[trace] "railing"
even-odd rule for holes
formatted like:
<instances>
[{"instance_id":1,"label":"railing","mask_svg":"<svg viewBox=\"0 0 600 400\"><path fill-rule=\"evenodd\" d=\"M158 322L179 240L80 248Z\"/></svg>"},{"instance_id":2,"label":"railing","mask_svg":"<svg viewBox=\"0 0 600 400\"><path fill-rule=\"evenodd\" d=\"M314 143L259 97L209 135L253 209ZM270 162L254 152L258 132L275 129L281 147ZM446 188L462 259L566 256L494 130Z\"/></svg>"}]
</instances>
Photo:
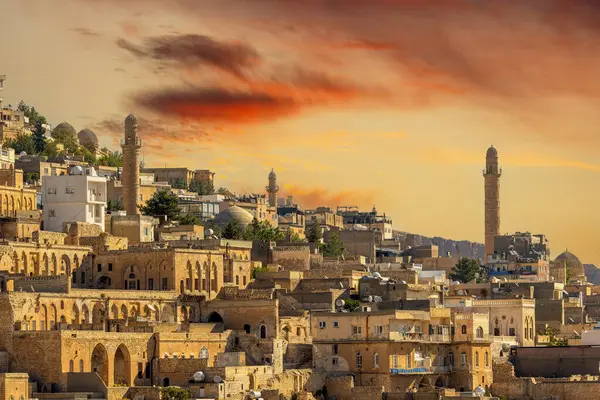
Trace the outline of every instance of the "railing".
<instances>
[{"instance_id":1,"label":"railing","mask_svg":"<svg viewBox=\"0 0 600 400\"><path fill-rule=\"evenodd\" d=\"M475 335L469 335L455 334L454 339L454 341L459 342L487 342L491 341L491 337L489 334L479 335L481 336Z\"/></svg>"},{"instance_id":2,"label":"railing","mask_svg":"<svg viewBox=\"0 0 600 400\"><path fill-rule=\"evenodd\" d=\"M418 342L422 341L431 342L442 342L449 343L451 342L451 338L450 334L435 334L431 335L424 333L408 333L394 332L390 332L389 339L393 341L399 341Z\"/></svg>"},{"instance_id":3,"label":"railing","mask_svg":"<svg viewBox=\"0 0 600 400\"><path fill-rule=\"evenodd\" d=\"M407 368L391 368L390 373L398 375L399 374L416 374L439 373L447 373L452 372L452 366L419 366L421 367Z\"/></svg>"}]
</instances>

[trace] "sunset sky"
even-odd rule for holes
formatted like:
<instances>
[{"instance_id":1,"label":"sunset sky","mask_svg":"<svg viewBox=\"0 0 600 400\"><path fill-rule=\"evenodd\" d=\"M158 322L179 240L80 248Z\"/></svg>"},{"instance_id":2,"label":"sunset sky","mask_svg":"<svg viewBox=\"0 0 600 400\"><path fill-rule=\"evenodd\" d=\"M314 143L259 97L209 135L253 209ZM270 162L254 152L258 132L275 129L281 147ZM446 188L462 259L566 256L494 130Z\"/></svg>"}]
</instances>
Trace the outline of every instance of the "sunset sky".
<instances>
[{"instance_id":1,"label":"sunset sky","mask_svg":"<svg viewBox=\"0 0 600 400\"><path fill-rule=\"evenodd\" d=\"M321 205L357 205L369 210L373 205L393 218L394 228L416 233L483 242L483 169L486 148L495 144L504 171L501 181L501 231L527 231L548 234L555 257L567 247L584 262L600 264L600 77L600 2L580 0L430 0L3 0L0 24L0 74L7 74L3 98L14 106L22 99L37 108L54 125L66 120L78 129L93 128L102 144L117 150L125 116L131 111L139 118L146 165L215 170L217 184L239 193L264 191L269 170L274 167L285 194L293 194L306 208Z\"/></svg>"}]
</instances>

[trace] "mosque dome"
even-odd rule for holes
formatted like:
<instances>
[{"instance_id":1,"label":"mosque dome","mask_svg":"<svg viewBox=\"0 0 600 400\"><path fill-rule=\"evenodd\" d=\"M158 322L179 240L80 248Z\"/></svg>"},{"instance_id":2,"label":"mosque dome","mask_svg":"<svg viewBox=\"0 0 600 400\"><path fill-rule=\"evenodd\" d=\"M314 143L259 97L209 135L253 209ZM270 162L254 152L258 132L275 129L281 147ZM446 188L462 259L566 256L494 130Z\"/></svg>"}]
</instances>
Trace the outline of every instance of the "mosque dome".
<instances>
[{"instance_id":1,"label":"mosque dome","mask_svg":"<svg viewBox=\"0 0 600 400\"><path fill-rule=\"evenodd\" d=\"M70 136L74 136L77 135L77 132L73 126L67 122L63 122L59 124L53 129L53 132L62 132L66 133Z\"/></svg>"},{"instance_id":2,"label":"mosque dome","mask_svg":"<svg viewBox=\"0 0 600 400\"><path fill-rule=\"evenodd\" d=\"M219 213L216 218L219 224L223 226L227 225L231 221L236 221L241 227L245 227L252 223L254 218L251 213L244 209L238 206L232 206Z\"/></svg>"},{"instance_id":3,"label":"mosque dome","mask_svg":"<svg viewBox=\"0 0 600 400\"><path fill-rule=\"evenodd\" d=\"M91 130L87 128L86 128L82 130L77 134L78 140L80 145L93 144L97 146L98 144L98 139L95 133Z\"/></svg>"},{"instance_id":4,"label":"mosque dome","mask_svg":"<svg viewBox=\"0 0 600 400\"><path fill-rule=\"evenodd\" d=\"M571 275L575 278L582 275L585 276L585 270L583 264L577 256L567 250L562 253L556 257L555 261L565 261L567 268L571 271Z\"/></svg>"},{"instance_id":5,"label":"mosque dome","mask_svg":"<svg viewBox=\"0 0 600 400\"><path fill-rule=\"evenodd\" d=\"M496 158L498 157L498 153L496 149L492 144L488 149L486 153L486 158Z\"/></svg>"}]
</instances>

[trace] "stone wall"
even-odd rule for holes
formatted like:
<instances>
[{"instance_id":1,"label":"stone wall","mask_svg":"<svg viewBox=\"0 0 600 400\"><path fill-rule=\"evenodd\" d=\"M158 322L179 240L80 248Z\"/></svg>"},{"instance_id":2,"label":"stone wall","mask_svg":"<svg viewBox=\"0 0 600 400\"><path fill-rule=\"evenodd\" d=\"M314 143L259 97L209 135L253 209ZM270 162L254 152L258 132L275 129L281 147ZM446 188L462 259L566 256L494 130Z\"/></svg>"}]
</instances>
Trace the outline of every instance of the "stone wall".
<instances>
[{"instance_id":1,"label":"stone wall","mask_svg":"<svg viewBox=\"0 0 600 400\"><path fill-rule=\"evenodd\" d=\"M570 346L568 347L521 347L516 349L516 355L511 355L510 361L514 366L516 376L521 377L544 377L549 378L568 377L572 375L586 374L595 375L599 373L600 357L600 347L592 346Z\"/></svg>"},{"instance_id":2,"label":"stone wall","mask_svg":"<svg viewBox=\"0 0 600 400\"><path fill-rule=\"evenodd\" d=\"M30 276L15 278L14 281L14 291L36 292L57 293L65 293L69 292L71 285L70 286L71 280L67 275L60 275L56 276Z\"/></svg>"},{"instance_id":3,"label":"stone wall","mask_svg":"<svg viewBox=\"0 0 600 400\"><path fill-rule=\"evenodd\" d=\"M36 243L43 244L57 245L61 245L65 244L65 241L67 237L65 233L45 231L39 231L32 233L32 241Z\"/></svg>"},{"instance_id":4,"label":"stone wall","mask_svg":"<svg viewBox=\"0 0 600 400\"><path fill-rule=\"evenodd\" d=\"M278 246L273 248L271 254L270 263L277 264L281 266L283 270L298 271L310 270L310 255L308 246Z\"/></svg>"}]
</instances>

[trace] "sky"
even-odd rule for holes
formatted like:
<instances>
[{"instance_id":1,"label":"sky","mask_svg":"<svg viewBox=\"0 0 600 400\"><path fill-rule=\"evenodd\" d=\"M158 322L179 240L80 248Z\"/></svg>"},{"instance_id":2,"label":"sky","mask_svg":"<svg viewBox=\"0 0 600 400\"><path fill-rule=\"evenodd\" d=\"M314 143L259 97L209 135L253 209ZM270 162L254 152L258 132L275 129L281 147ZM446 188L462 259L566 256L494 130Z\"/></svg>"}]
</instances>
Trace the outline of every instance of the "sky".
<instances>
[{"instance_id":1,"label":"sky","mask_svg":"<svg viewBox=\"0 0 600 400\"><path fill-rule=\"evenodd\" d=\"M90 128L99 136L101 144L117 150L124 119L130 111L138 117L145 165L215 170L217 184L238 193L264 191L270 169L275 168L283 195L293 195L303 207L352 205L370 210L374 205L393 219L395 229L426 235L484 242L484 192L482 172L486 149L493 144L498 150L503 173L501 180L501 232L529 231L548 235L554 257L567 248L584 262L600 264L598 232L600 225L600 78L600 3L582 0L239 0L6 0L2 1L0 73L7 75L3 95L5 103L34 105L54 125L66 120L78 129Z\"/></svg>"}]
</instances>

